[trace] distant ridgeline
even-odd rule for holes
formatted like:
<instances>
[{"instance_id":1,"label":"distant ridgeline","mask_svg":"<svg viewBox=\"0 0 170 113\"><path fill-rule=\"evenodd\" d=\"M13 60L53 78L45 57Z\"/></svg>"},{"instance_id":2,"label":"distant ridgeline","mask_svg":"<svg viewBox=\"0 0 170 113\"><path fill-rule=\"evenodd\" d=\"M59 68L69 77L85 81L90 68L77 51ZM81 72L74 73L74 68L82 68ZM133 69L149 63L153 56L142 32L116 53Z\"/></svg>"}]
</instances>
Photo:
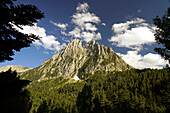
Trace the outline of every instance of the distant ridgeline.
<instances>
[{"instance_id":1,"label":"distant ridgeline","mask_svg":"<svg viewBox=\"0 0 170 113\"><path fill-rule=\"evenodd\" d=\"M22 65L7 65L9 66L0 67L0 72L4 72L10 69L10 67L12 71L20 72L24 72L30 70L31 68L20 66Z\"/></svg>"},{"instance_id":2,"label":"distant ridgeline","mask_svg":"<svg viewBox=\"0 0 170 113\"><path fill-rule=\"evenodd\" d=\"M46 60L42 65L38 67L19 74L23 80L24 79L30 80L33 82L26 88L29 90L31 97L32 105L30 113L170 113L170 69L168 68L158 70L156 69L147 69L141 70L135 69L129 65L114 52L111 47L107 48L106 46L100 45L94 41L87 42L82 48L81 40L76 39L71 42L59 53L55 55L50 59ZM77 76L80 80L74 80Z\"/></svg>"},{"instance_id":3,"label":"distant ridgeline","mask_svg":"<svg viewBox=\"0 0 170 113\"><path fill-rule=\"evenodd\" d=\"M81 79L85 79L88 78L87 74L92 74L97 71L101 70L106 71L119 71L131 69L132 67L126 63L123 59L114 52L111 47L107 47L103 45L99 45L99 44L92 40L87 43L82 48L82 43L79 39L75 39L67 45L61 52L55 55L50 59L46 60L42 65L38 67L23 73L21 75L22 78L27 79L32 81L36 81L36 80L40 81L45 79L49 79L61 76L68 77L72 77L77 76Z\"/></svg>"}]
</instances>

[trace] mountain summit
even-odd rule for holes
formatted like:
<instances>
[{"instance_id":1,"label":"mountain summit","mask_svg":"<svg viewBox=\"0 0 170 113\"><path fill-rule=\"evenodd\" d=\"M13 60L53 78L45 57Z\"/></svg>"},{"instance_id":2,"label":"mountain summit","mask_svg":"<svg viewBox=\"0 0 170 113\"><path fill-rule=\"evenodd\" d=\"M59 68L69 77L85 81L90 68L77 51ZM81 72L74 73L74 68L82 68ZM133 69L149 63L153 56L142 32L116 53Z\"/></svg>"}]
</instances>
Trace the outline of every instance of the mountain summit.
<instances>
[{"instance_id":1,"label":"mountain summit","mask_svg":"<svg viewBox=\"0 0 170 113\"><path fill-rule=\"evenodd\" d=\"M66 47L64 47L62 51L55 55L50 59L46 60L42 65L38 67L28 71L22 74L22 76L26 79L35 80L39 80L47 79L55 77L60 76L72 77L77 76L82 79L86 78L86 76L85 75L90 73L92 74L97 71L105 71L119 71L131 69L132 67L127 64L124 60L113 51L111 47L107 47L103 45L99 45L98 43L93 40L92 40L88 42L83 46L81 40L77 39L73 39Z\"/></svg>"}]
</instances>

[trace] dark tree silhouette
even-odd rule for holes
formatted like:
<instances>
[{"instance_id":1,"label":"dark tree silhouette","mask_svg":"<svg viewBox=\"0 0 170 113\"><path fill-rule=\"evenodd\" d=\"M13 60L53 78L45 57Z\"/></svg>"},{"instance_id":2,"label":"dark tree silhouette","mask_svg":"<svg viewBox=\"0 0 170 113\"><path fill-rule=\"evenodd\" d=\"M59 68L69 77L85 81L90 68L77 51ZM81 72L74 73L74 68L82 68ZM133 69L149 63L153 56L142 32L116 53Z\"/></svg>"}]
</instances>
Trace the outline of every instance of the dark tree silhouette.
<instances>
[{"instance_id":1,"label":"dark tree silhouette","mask_svg":"<svg viewBox=\"0 0 170 113\"><path fill-rule=\"evenodd\" d=\"M30 81L26 80L21 80L19 79L21 78L17 77L17 73L14 71L13 73L10 68L8 71L0 73L0 92L1 90L0 97L0 113L29 113L29 111L31 107L31 103L30 98L29 100L30 95L27 89L22 89L30 83Z\"/></svg>"},{"instance_id":2,"label":"dark tree silhouette","mask_svg":"<svg viewBox=\"0 0 170 113\"><path fill-rule=\"evenodd\" d=\"M26 34L22 33L15 28L13 27L16 26L21 29L22 29L22 26L27 25L32 26L40 19L44 17L44 15L36 6L32 5L24 5L22 4L18 5L14 5L13 1L18 1L16 0L0 0L0 40L0 62L4 62L6 60L10 61L14 59L10 56L13 56L15 51L20 51L21 48L25 47L29 47L32 42L40 38L40 37L33 34Z\"/></svg>"},{"instance_id":3,"label":"dark tree silhouette","mask_svg":"<svg viewBox=\"0 0 170 113\"><path fill-rule=\"evenodd\" d=\"M160 19L157 15L157 17L153 19L155 26L156 24L157 30L156 28L155 38L158 44L162 44L164 46L161 48L155 48L155 51L159 53L163 58L169 61L170 64L170 6L167 11L163 17L161 18Z\"/></svg>"}]
</instances>

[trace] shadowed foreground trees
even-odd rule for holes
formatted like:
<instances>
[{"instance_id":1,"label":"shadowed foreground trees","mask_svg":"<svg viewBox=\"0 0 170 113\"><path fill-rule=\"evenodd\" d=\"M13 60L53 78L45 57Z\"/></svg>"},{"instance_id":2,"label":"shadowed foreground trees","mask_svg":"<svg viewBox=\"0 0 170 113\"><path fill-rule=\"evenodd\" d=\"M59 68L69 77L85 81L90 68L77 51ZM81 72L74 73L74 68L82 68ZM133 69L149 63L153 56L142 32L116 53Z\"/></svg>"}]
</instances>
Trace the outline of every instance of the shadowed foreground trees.
<instances>
[{"instance_id":1,"label":"shadowed foreground trees","mask_svg":"<svg viewBox=\"0 0 170 113\"><path fill-rule=\"evenodd\" d=\"M14 3L13 2L17 0L0 0L0 62L2 62L6 60L12 60L14 59L10 56L13 56L15 51L20 51L20 49L25 47L29 47L32 42L40 38L40 37L33 34L26 34L22 33L15 28L16 27L17 27L22 30L22 26L29 25L27 26L32 26L40 19L44 17L44 15L36 6L32 5L22 5L24 4L18 5L14 5Z\"/></svg>"},{"instance_id":2,"label":"shadowed foreground trees","mask_svg":"<svg viewBox=\"0 0 170 113\"><path fill-rule=\"evenodd\" d=\"M26 80L20 80L19 76L18 78L16 72L12 72L11 69L5 72L0 73L0 92L1 90L0 97L0 113L29 113L29 111L31 107L31 102L29 98L30 96L28 90L24 89L22 89L30 83L30 81Z\"/></svg>"},{"instance_id":3,"label":"shadowed foreground trees","mask_svg":"<svg viewBox=\"0 0 170 113\"><path fill-rule=\"evenodd\" d=\"M18 1L16 0L0 0L0 62L4 62L6 60L12 60L14 59L10 56L13 56L15 51L20 51L20 49L25 47L29 47L32 42L40 38L40 37L33 34L25 34L16 29L17 26L17 28L23 30L22 26L32 26L40 19L44 17L44 15L36 6L32 5L24 5L22 4L18 5L14 5L13 1ZM17 78L17 73L10 70L6 71L8 72L4 72L0 73L0 113L28 113L30 109L31 105L29 98L29 94L28 90L23 90L23 86L24 87L29 84L29 81L25 80L20 80L18 76Z\"/></svg>"},{"instance_id":4,"label":"shadowed foreground trees","mask_svg":"<svg viewBox=\"0 0 170 113\"><path fill-rule=\"evenodd\" d=\"M92 90L90 84L88 87L85 83L83 90L82 88L82 92L80 92L77 98L77 107L79 112L82 113L91 113L93 108L92 96L93 96L92 94Z\"/></svg>"}]
</instances>

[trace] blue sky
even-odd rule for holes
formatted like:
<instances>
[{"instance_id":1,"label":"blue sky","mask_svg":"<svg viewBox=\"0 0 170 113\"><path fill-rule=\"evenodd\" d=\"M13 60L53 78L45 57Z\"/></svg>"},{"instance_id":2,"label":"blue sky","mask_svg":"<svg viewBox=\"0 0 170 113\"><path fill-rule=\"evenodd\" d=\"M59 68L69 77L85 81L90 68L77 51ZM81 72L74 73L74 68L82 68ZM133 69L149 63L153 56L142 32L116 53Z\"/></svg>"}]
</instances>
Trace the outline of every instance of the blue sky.
<instances>
[{"instance_id":1,"label":"blue sky","mask_svg":"<svg viewBox=\"0 0 170 113\"><path fill-rule=\"evenodd\" d=\"M162 59L159 55L154 52L154 47L158 46L155 42L154 37L154 33L155 27L152 20L154 18L158 15L158 16L162 16L168 8L170 4L169 0L18 0L15 4L32 4L37 6L41 11L45 13L45 17L37 23L33 27L25 26L24 27L23 33L33 33L41 36L43 38L41 40L37 41L27 48L23 48L20 52L15 52L14 59L13 61L7 61L0 63L0 67L8 65L18 65L27 66L33 68L39 66L46 60L50 58L55 54L62 50L63 47L69 43L72 39L77 38L82 40L84 45L88 40L94 40L100 44L110 47L124 59L129 64L136 68L143 68L147 67L154 68L160 68L164 66L167 62Z\"/></svg>"}]
</instances>

